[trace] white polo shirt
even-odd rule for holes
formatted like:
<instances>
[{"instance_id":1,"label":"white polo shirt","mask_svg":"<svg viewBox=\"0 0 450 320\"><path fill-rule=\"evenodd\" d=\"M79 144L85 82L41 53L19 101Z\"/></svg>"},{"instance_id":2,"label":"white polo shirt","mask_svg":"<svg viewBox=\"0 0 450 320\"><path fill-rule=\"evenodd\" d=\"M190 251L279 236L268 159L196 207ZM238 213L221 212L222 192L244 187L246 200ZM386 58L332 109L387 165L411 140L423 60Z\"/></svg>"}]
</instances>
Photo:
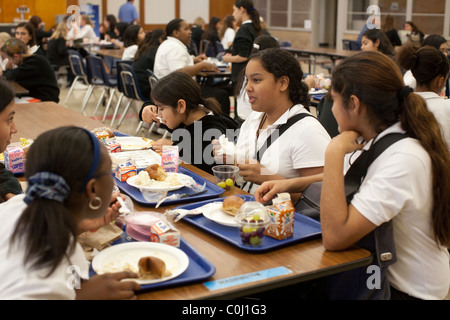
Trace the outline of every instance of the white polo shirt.
<instances>
[{"instance_id":1,"label":"white polo shirt","mask_svg":"<svg viewBox=\"0 0 450 320\"><path fill-rule=\"evenodd\" d=\"M433 92L415 92L420 96L427 102L428 109L434 114L441 127L442 132L450 152L450 99L445 99L437 94Z\"/></svg>"},{"instance_id":2,"label":"white polo shirt","mask_svg":"<svg viewBox=\"0 0 450 320\"><path fill-rule=\"evenodd\" d=\"M277 174L285 178L293 178L299 176L298 169L311 168L324 166L325 151L331 139L328 133L318 121L311 117L306 117L293 125L270 146L264 154L260 162L267 170L265 174ZM257 140L257 132L264 113L252 112L242 126L239 135L236 150L238 150L237 161L241 163L246 159L256 159L256 153L265 144L267 139L280 125L284 124L293 116L302 113L310 113L301 105L296 105L287 111L272 125L262 131ZM247 183L243 190L253 194L259 185L254 185L249 189L251 183Z\"/></svg>"},{"instance_id":3,"label":"white polo shirt","mask_svg":"<svg viewBox=\"0 0 450 320\"><path fill-rule=\"evenodd\" d=\"M433 204L433 198L431 163L429 156L418 140L407 138L398 142L384 151L373 163L369 168L365 179L351 203L361 214L374 224L378 226L393 219L394 235L397 253L397 262L389 266L388 277L392 286L414 297L422 299L444 299L449 292L450 278L449 254L447 248L438 245L434 239L434 235L431 223L431 215ZM405 133L399 122L380 134L378 139L390 133ZM344 172L348 171L350 158L353 163L359 153L347 156L345 160ZM367 144L365 148L369 148L373 141Z\"/></svg>"},{"instance_id":4,"label":"white polo shirt","mask_svg":"<svg viewBox=\"0 0 450 320\"><path fill-rule=\"evenodd\" d=\"M82 279L89 279L89 263L86 259L81 245L77 243L75 251L70 257L70 261L64 259L50 277L44 278L48 270L32 270L27 266L24 265L24 249L23 245L15 246L11 250L10 241L11 235L15 228L17 221L27 206L23 200L26 195L17 195L7 202L0 205L0 278L0 299L13 300L74 300L76 296L75 290L68 285L74 277L71 270L78 271Z\"/></svg>"},{"instance_id":5,"label":"white polo shirt","mask_svg":"<svg viewBox=\"0 0 450 320\"><path fill-rule=\"evenodd\" d=\"M160 79L169 74L186 66L194 66L194 57L190 55L187 48L185 44L176 38L169 36L159 47L155 56L154 73L158 79Z\"/></svg>"}]
</instances>

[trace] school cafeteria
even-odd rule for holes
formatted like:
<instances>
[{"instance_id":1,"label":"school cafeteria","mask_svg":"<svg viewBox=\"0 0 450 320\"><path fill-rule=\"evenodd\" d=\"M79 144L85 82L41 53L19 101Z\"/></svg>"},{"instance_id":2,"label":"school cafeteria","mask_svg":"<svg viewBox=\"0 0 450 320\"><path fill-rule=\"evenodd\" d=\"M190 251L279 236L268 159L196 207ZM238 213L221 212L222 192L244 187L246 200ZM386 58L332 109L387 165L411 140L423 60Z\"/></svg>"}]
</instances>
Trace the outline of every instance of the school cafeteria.
<instances>
[{"instance_id":1,"label":"school cafeteria","mask_svg":"<svg viewBox=\"0 0 450 320\"><path fill-rule=\"evenodd\" d=\"M167 0L25 0L1 2L0 23L0 300L117 300L180 301L172 308L168 305L167 316L249 317L264 316L271 319L284 312L290 315L298 311L299 301L424 300L450 300L450 1L436 0ZM197 301L218 300L228 304L203 304Z\"/></svg>"}]
</instances>

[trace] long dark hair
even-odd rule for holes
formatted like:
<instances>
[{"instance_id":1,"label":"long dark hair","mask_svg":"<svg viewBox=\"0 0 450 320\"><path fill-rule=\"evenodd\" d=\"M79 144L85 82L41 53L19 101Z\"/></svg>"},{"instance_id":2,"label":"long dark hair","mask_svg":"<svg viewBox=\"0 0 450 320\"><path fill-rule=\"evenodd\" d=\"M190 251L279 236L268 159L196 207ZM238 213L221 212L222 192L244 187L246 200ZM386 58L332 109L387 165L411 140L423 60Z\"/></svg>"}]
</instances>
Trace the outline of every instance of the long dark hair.
<instances>
[{"instance_id":1,"label":"long dark hair","mask_svg":"<svg viewBox=\"0 0 450 320\"><path fill-rule=\"evenodd\" d=\"M30 263L33 268L49 268L48 277L52 274L65 257L69 257L74 252L76 245L77 227L74 217L69 210L78 202L82 195L80 192L88 175L93 159L93 144L92 139L84 129L76 127L63 127L46 132L38 137L28 151L25 175L27 179L40 172L50 172L61 176L70 188L70 195L64 203L43 199L36 199L30 203L19 218L11 239L11 244L21 244L25 246L25 264Z\"/></svg>"},{"instance_id":2,"label":"long dark hair","mask_svg":"<svg viewBox=\"0 0 450 320\"><path fill-rule=\"evenodd\" d=\"M403 129L412 137L418 139L431 158L432 168L433 188L434 192L433 196L432 223L436 241L444 246L450 247L450 202L448 198L448 190L450 190L450 156L445 142L442 136L440 127L435 117L428 109L425 100L412 92L406 99L398 98L405 86L401 70L392 59L378 52L363 52L346 59L335 68L332 75L332 90L341 95L345 106L349 105L350 97L354 94L367 108L373 124L378 133L382 132L384 129L400 121Z\"/></svg>"},{"instance_id":3,"label":"long dark hair","mask_svg":"<svg viewBox=\"0 0 450 320\"><path fill-rule=\"evenodd\" d=\"M427 46L431 46L439 50L441 45L444 43L447 43L447 41L443 36L436 34L431 34L424 39L421 45L422 47Z\"/></svg>"},{"instance_id":4,"label":"long dark hair","mask_svg":"<svg viewBox=\"0 0 450 320\"><path fill-rule=\"evenodd\" d=\"M141 26L137 25L130 25L126 30L123 37L124 47L129 47L133 45L136 45L138 41L138 35L141 28Z\"/></svg>"},{"instance_id":5,"label":"long dark hair","mask_svg":"<svg viewBox=\"0 0 450 320\"><path fill-rule=\"evenodd\" d=\"M300 104L307 108L310 106L309 90L307 85L303 80L303 72L296 58L289 52L283 49L275 48L269 48L252 55L248 61L258 59L266 71L272 74L275 78L277 80L284 76L289 77L289 96L291 100L295 105Z\"/></svg>"},{"instance_id":6,"label":"long dark hair","mask_svg":"<svg viewBox=\"0 0 450 320\"><path fill-rule=\"evenodd\" d=\"M152 49L159 47L161 38L165 38L165 31L162 29L158 28L158 29L151 30L153 31L147 33L145 38L139 46L135 56L135 62L140 57L144 55L146 55L150 53Z\"/></svg>"},{"instance_id":7,"label":"long dark hair","mask_svg":"<svg viewBox=\"0 0 450 320\"><path fill-rule=\"evenodd\" d=\"M212 111L214 115L222 115L222 110L220 105L215 98L208 98L206 99L201 96L201 89L198 83L189 75L183 72L173 72L158 81L156 85L151 92L152 100L157 101L172 108L176 108L179 100L182 99L186 101L186 105L187 113L200 109L204 106L207 110Z\"/></svg>"},{"instance_id":8,"label":"long dark hair","mask_svg":"<svg viewBox=\"0 0 450 320\"><path fill-rule=\"evenodd\" d=\"M16 28L22 27L26 29L31 36L31 40L30 41L27 45L30 47L32 47L37 44L35 32L35 28L32 23L28 22L22 22L24 23L19 23Z\"/></svg>"},{"instance_id":9,"label":"long dark hair","mask_svg":"<svg viewBox=\"0 0 450 320\"><path fill-rule=\"evenodd\" d=\"M398 53L397 60L400 66L406 70L410 70L419 85L428 85L439 76L447 77L450 70L450 65L447 57L437 49L431 46L424 46L417 50L412 46L406 46Z\"/></svg>"},{"instance_id":10,"label":"long dark hair","mask_svg":"<svg viewBox=\"0 0 450 320\"><path fill-rule=\"evenodd\" d=\"M0 98L1 96L0 103L0 113L8 106L13 102L14 98L15 97L14 92L11 86L7 81L2 78L0 78Z\"/></svg>"},{"instance_id":11,"label":"long dark hair","mask_svg":"<svg viewBox=\"0 0 450 320\"><path fill-rule=\"evenodd\" d=\"M254 4L252 0L236 0L234 5L238 8L244 8L249 16L250 16L257 35L261 34L262 30L259 11L254 7Z\"/></svg>"},{"instance_id":12,"label":"long dark hair","mask_svg":"<svg viewBox=\"0 0 450 320\"><path fill-rule=\"evenodd\" d=\"M391 42L384 32L382 30L378 29L370 29L365 32L363 36L367 37L367 38L375 44L378 39L379 41L379 45L378 50L382 53L390 56L393 57L395 53Z\"/></svg>"}]
</instances>

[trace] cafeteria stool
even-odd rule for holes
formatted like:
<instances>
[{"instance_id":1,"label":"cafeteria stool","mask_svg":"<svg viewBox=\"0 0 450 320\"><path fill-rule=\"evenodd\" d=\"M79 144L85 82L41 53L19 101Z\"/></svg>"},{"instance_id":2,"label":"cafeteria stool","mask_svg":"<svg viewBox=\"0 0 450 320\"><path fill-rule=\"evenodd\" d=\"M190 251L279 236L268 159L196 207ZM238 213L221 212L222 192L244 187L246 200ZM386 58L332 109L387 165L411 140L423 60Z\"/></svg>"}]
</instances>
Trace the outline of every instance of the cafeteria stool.
<instances>
[{"instance_id":1,"label":"cafeteria stool","mask_svg":"<svg viewBox=\"0 0 450 320\"><path fill-rule=\"evenodd\" d=\"M145 97L142 93L140 86L139 81L135 72L132 66L121 62L122 71L121 69L120 75L123 87L124 94L129 100L129 101L117 125L116 129L119 129L125 118L126 114L127 114L132 103L138 101L145 102L149 101L149 98ZM138 125L136 132L137 136L139 126Z\"/></svg>"},{"instance_id":2,"label":"cafeteria stool","mask_svg":"<svg viewBox=\"0 0 450 320\"><path fill-rule=\"evenodd\" d=\"M115 75L109 74L107 72L102 58L92 55L86 56L86 60L88 75L89 85L87 98L86 98L82 107L81 113L83 113L92 94L95 87L100 87L103 89L102 94L97 104L94 114L95 115L104 99L107 92L111 89L109 100L107 104L103 119L104 120L114 97L117 85L117 78Z\"/></svg>"},{"instance_id":3,"label":"cafeteria stool","mask_svg":"<svg viewBox=\"0 0 450 320\"><path fill-rule=\"evenodd\" d=\"M78 51L69 49L68 51L68 55L70 67L75 77L71 86L64 102L64 105L67 105L67 103L79 79L80 80L81 79L85 81L86 85L90 84L89 83L87 75L87 69L85 64L81 55ZM84 99L86 99L86 94Z\"/></svg>"}]
</instances>

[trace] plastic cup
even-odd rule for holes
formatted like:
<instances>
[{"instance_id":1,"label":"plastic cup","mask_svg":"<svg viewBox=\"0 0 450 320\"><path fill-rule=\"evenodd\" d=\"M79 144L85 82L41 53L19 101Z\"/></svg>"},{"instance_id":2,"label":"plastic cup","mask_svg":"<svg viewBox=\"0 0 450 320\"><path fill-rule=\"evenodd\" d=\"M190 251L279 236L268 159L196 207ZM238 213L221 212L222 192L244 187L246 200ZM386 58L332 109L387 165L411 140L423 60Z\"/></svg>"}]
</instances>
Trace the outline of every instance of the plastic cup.
<instances>
[{"instance_id":1,"label":"plastic cup","mask_svg":"<svg viewBox=\"0 0 450 320\"><path fill-rule=\"evenodd\" d=\"M231 165L220 165L218 166L214 166L212 169L215 179L217 185L227 191L231 190L234 186L236 178L239 172L239 168L235 166Z\"/></svg>"},{"instance_id":2,"label":"plastic cup","mask_svg":"<svg viewBox=\"0 0 450 320\"><path fill-rule=\"evenodd\" d=\"M243 245L254 247L258 247L262 245L265 234L266 229L270 221L266 208L260 203L256 202L246 202L239 210L235 218L238 228L241 239Z\"/></svg>"}]
</instances>

